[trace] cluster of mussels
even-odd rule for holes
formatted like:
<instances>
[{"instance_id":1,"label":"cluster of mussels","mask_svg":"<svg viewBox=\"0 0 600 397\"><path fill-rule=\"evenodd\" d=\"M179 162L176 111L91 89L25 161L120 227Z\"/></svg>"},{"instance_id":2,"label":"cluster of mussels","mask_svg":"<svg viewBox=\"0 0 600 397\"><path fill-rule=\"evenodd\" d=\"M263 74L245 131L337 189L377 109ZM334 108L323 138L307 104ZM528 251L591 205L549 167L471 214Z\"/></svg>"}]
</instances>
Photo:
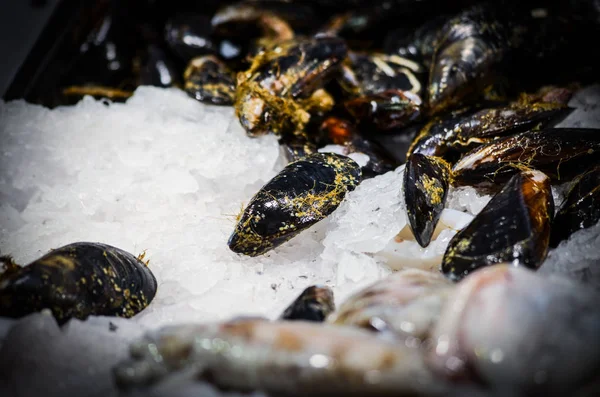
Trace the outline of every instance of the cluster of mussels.
<instances>
[{"instance_id":1,"label":"cluster of mussels","mask_svg":"<svg viewBox=\"0 0 600 397\"><path fill-rule=\"evenodd\" d=\"M252 20L263 34L252 42L247 69L239 71L234 85L231 71L213 56L193 59L186 73L188 93L201 101L223 104L232 103L242 126L250 137L268 133L278 134L288 165L253 197L239 219L228 245L234 252L254 256L266 253L333 212L346 194L365 178L391 171L406 161L403 186L409 224L417 242L423 247L428 246L445 204L450 186L473 185L496 194L479 215L450 241L441 266L442 272L456 281L479 267L504 262L536 269L543 263L551 244L556 245L576 230L596 224L600 214L597 203L600 148L600 133L597 129L553 128L574 110L567 105L575 88L594 67L593 61L582 58L579 43L599 32L598 13L581 14L585 1L539 7L531 2L502 2L474 2L446 15L425 18L420 27L408 34L396 30L383 39L383 48L353 41L348 32L353 29L382 32L369 24L385 24L384 12L378 8L352 10L334 17L310 35L294 33L293 22L264 3L244 2L220 9L211 20L216 33L225 24L237 19ZM562 183L578 177L555 219L551 183ZM396 146L383 144L382 137L408 136L401 156ZM366 159L359 166L351 157ZM393 10L393 2L383 2Z\"/></svg>"}]
</instances>

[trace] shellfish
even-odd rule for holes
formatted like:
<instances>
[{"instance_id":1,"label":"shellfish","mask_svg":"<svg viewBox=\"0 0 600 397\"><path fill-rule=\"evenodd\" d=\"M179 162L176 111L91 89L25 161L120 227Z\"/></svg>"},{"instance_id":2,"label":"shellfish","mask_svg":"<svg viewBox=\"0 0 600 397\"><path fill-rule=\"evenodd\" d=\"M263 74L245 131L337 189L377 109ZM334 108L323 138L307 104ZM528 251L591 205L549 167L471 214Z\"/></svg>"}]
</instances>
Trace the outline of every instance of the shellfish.
<instances>
[{"instance_id":1,"label":"shellfish","mask_svg":"<svg viewBox=\"0 0 600 397\"><path fill-rule=\"evenodd\" d=\"M229 248L234 252L252 256L260 255L284 243L305 229L323 219L337 208L348 191L354 190L361 178L360 167L351 158L331 153L315 153L289 164L276 176L258 191L245 209L228 241Z\"/></svg>"}]
</instances>

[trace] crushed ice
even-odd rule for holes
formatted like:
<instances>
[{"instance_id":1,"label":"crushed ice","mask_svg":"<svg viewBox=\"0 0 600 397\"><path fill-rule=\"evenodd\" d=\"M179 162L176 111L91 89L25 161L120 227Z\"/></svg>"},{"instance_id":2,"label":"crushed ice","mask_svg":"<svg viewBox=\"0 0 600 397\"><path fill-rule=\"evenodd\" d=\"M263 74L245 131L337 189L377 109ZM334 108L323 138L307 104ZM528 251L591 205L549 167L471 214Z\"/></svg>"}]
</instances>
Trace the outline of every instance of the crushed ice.
<instances>
[{"instance_id":1,"label":"crushed ice","mask_svg":"<svg viewBox=\"0 0 600 397\"><path fill-rule=\"evenodd\" d=\"M317 283L332 286L338 303L357 289L403 267L437 268L449 239L485 206L491 197L469 187L452 189L432 244L423 250L412 238L405 216L401 184L404 167L361 183L330 217L273 251L258 258L241 257L229 251L226 242L242 205L265 183L283 166L275 136L248 139L230 108L201 105L178 90L140 87L125 105L86 98L75 106L50 110L20 101L0 102L0 254L12 254L19 263L26 264L53 248L77 241L101 241L137 254L144 251L159 282L159 292L149 308L131 320L114 319L122 328L118 333L92 332L90 328L106 326L107 318L72 323L61 331L48 325L47 315L36 314L19 321L1 320L0 330L0 356L13 353L39 339L47 344L68 345L64 338L71 338L74 345L65 350L45 351L35 364L46 369L54 359L67 363L60 370L79 374L78 366L89 369L88 386L115 358L117 343L109 343L110 337L123 343L145 329L173 323L218 320L240 315L256 315L275 318L306 286ZM600 278L600 225L578 232L551 252L541 272L562 274L597 283ZM582 89L569 105L578 108L560 126L600 128L600 85ZM70 359L82 356L76 347L86 345L97 337L109 352L103 367ZM560 202L566 185L553 189L557 206ZM18 387L36 388L19 375L16 366ZM58 396L64 385L53 385ZM28 325L37 332L27 332Z\"/></svg>"}]
</instances>

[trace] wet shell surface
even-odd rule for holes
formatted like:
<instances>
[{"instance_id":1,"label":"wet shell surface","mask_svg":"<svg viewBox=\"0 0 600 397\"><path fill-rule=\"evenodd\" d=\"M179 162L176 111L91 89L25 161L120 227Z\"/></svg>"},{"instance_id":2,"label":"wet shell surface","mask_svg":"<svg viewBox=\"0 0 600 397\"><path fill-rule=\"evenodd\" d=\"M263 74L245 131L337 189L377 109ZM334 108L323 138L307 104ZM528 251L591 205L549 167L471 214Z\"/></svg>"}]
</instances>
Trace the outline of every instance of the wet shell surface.
<instances>
[{"instance_id":1,"label":"wet shell surface","mask_svg":"<svg viewBox=\"0 0 600 397\"><path fill-rule=\"evenodd\" d=\"M418 349L384 340L369 332L356 328L298 321L286 321L272 322L258 319L244 319L218 324L172 326L150 334L131 346L131 359L119 364L114 371L117 382L121 389L142 391L146 387L161 381L177 371L194 379L206 377L219 387L241 390L262 390L272 395L303 396L313 395L328 396L399 396L440 395L444 383L431 378Z\"/></svg>"},{"instance_id":2,"label":"wet shell surface","mask_svg":"<svg viewBox=\"0 0 600 397\"><path fill-rule=\"evenodd\" d=\"M403 181L407 215L410 227L418 243L423 247L428 246L445 205L448 191L451 181L450 165L441 158L416 153L408 158Z\"/></svg>"},{"instance_id":3,"label":"wet shell surface","mask_svg":"<svg viewBox=\"0 0 600 397\"><path fill-rule=\"evenodd\" d=\"M62 323L73 317L83 319L91 315L131 317L143 310L154 298L157 288L156 279L144 262L127 252L106 244L83 242L78 242L55 249L25 267L9 266L0 277L0 315L16 318L47 308L51 310L58 322Z\"/></svg>"},{"instance_id":4,"label":"wet shell surface","mask_svg":"<svg viewBox=\"0 0 600 397\"><path fill-rule=\"evenodd\" d=\"M502 262L510 262L514 266L523 266L535 269L541 265L548 254L551 218L554 211L554 207L549 178L540 171L522 171L513 177L490 201L474 219L451 239L444 255L441 268L444 274L454 280L458 280L478 268Z\"/></svg>"},{"instance_id":5,"label":"wet shell surface","mask_svg":"<svg viewBox=\"0 0 600 397\"><path fill-rule=\"evenodd\" d=\"M230 249L235 252L251 256L260 255L284 243L305 229L326 217L338 207L347 192L353 190L361 180L360 167L350 158L332 153L315 153L288 165L253 197L241 216L228 242Z\"/></svg>"}]
</instances>

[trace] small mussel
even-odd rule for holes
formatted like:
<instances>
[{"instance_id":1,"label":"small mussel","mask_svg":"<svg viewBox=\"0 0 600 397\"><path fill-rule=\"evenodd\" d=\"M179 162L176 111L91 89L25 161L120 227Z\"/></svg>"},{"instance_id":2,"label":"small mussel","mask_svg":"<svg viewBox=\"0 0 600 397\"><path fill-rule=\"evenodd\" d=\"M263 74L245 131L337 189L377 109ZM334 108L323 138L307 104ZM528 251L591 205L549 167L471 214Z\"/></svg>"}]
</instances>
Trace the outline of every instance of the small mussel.
<instances>
[{"instance_id":1,"label":"small mussel","mask_svg":"<svg viewBox=\"0 0 600 397\"><path fill-rule=\"evenodd\" d=\"M428 156L416 153L409 157L407 162L403 181L407 215L410 227L417 242L423 247L428 246L445 204L448 190L451 183L451 174L450 165L444 160L438 157Z\"/></svg>"},{"instance_id":2,"label":"small mussel","mask_svg":"<svg viewBox=\"0 0 600 397\"><path fill-rule=\"evenodd\" d=\"M266 39L279 41L284 40L288 40L294 37L294 32L288 22L282 18L276 13L259 4L254 4L250 2L240 2L235 4L226 6L217 11L213 16L211 23L214 32L217 36L226 37L258 37Z\"/></svg>"},{"instance_id":3,"label":"small mussel","mask_svg":"<svg viewBox=\"0 0 600 397\"><path fill-rule=\"evenodd\" d=\"M371 95L367 95L344 102L344 106L348 111L356 120L361 125L373 126L379 130L384 131L404 127L419 119L421 115L421 100L419 96L409 91L395 90L387 90Z\"/></svg>"},{"instance_id":4,"label":"small mussel","mask_svg":"<svg viewBox=\"0 0 600 397\"><path fill-rule=\"evenodd\" d=\"M359 291L347 299L327 321L339 325L354 326L383 333L390 333L394 336L402 339L412 337L422 340L426 340L441 313L442 307L453 288L453 283L439 273L415 269L405 269L392 274Z\"/></svg>"},{"instance_id":5,"label":"small mussel","mask_svg":"<svg viewBox=\"0 0 600 397\"><path fill-rule=\"evenodd\" d=\"M234 73L229 70L225 64L216 57L211 55L194 58L190 61L184 73L185 84L184 88L186 92L190 96L201 102L205 102L217 105L232 105L235 97L235 86L236 86Z\"/></svg>"},{"instance_id":6,"label":"small mussel","mask_svg":"<svg viewBox=\"0 0 600 397\"><path fill-rule=\"evenodd\" d=\"M437 113L448 108L453 107L465 100L479 95L487 85L491 83L494 75L500 67L517 48L523 46L527 29L521 25L518 12L514 12L514 7L498 5L491 2L486 2L469 8L447 22L440 30L430 71L428 90L428 106L433 113Z\"/></svg>"},{"instance_id":7,"label":"small mussel","mask_svg":"<svg viewBox=\"0 0 600 397\"><path fill-rule=\"evenodd\" d=\"M520 166L526 166L541 170L554 179L558 180L578 172L584 164L596 162L600 155L600 130L583 128L549 128L538 131L530 131L496 140L472 150L464 155L453 167L453 176L455 184L468 184L488 181L501 182L517 172Z\"/></svg>"},{"instance_id":8,"label":"small mussel","mask_svg":"<svg viewBox=\"0 0 600 397\"><path fill-rule=\"evenodd\" d=\"M57 321L61 324L72 318L84 319L90 315L97 315L131 317L143 310L154 298L157 288L157 283L154 276L142 260L125 251L105 244L84 242L78 242L55 249L25 267L21 267L11 264L0 277L0 316L17 318L47 308L51 310Z\"/></svg>"},{"instance_id":9,"label":"small mussel","mask_svg":"<svg viewBox=\"0 0 600 397\"><path fill-rule=\"evenodd\" d=\"M569 191L565 200L558 211L553 221L550 242L551 247L556 247L562 240L566 240L571 234L578 230L590 227L597 223L600 219L600 166L597 166L580 176Z\"/></svg>"},{"instance_id":10,"label":"small mussel","mask_svg":"<svg viewBox=\"0 0 600 397\"><path fill-rule=\"evenodd\" d=\"M327 317L331 313L335 310L333 291L328 286L315 285L305 289L289 307L287 307L280 317L281 320L301 320L317 322L323 322Z\"/></svg>"},{"instance_id":11,"label":"small mussel","mask_svg":"<svg viewBox=\"0 0 600 397\"><path fill-rule=\"evenodd\" d=\"M236 113L242 125L250 137L270 132L280 135L294 133L303 134L304 128L310 119L310 111L331 109L333 102L321 89L327 79L332 77L338 66L346 56L347 48L343 40L335 37L320 37L316 38L298 38L282 42L265 48L255 56L249 69L238 74L235 105Z\"/></svg>"},{"instance_id":12,"label":"small mussel","mask_svg":"<svg viewBox=\"0 0 600 397\"><path fill-rule=\"evenodd\" d=\"M354 190L361 180L360 167L351 158L331 153L316 153L289 164L276 176L258 191L245 209L228 241L229 248L234 252L252 256L260 255L284 243L305 229L326 217L338 207L348 191Z\"/></svg>"},{"instance_id":13,"label":"small mussel","mask_svg":"<svg viewBox=\"0 0 600 397\"><path fill-rule=\"evenodd\" d=\"M459 280L478 268L504 262L510 262L514 266L523 266L535 269L541 265L548 254L551 217L555 210L548 176L539 171L529 170L518 173L503 187L471 222L451 239L444 255L441 268L444 274L454 280Z\"/></svg>"},{"instance_id":14,"label":"small mussel","mask_svg":"<svg viewBox=\"0 0 600 397\"><path fill-rule=\"evenodd\" d=\"M159 47L155 45L149 45L144 55L139 63L139 74L138 81L139 85L148 85L165 88L180 84L180 71L163 50Z\"/></svg>"}]
</instances>

